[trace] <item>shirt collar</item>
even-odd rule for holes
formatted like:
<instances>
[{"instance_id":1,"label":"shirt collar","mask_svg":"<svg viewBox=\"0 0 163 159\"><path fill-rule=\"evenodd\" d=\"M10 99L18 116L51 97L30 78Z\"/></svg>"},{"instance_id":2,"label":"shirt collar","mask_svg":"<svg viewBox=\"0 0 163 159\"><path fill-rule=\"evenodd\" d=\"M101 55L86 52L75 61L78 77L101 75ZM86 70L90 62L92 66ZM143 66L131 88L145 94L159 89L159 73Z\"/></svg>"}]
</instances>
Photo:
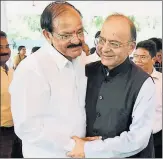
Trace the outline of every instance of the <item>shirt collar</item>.
<instances>
[{"instance_id":1,"label":"shirt collar","mask_svg":"<svg viewBox=\"0 0 163 159\"><path fill-rule=\"evenodd\" d=\"M127 57L125 61L121 64L114 68L110 70L105 66L103 66L103 70L106 76L107 73L108 75L113 77L120 73L124 73L128 71L129 68L130 70L131 64L131 60L130 62L129 57Z\"/></svg>"},{"instance_id":2,"label":"shirt collar","mask_svg":"<svg viewBox=\"0 0 163 159\"><path fill-rule=\"evenodd\" d=\"M1 65L1 70L7 72L9 71L9 67L5 64L3 68Z\"/></svg>"},{"instance_id":3,"label":"shirt collar","mask_svg":"<svg viewBox=\"0 0 163 159\"><path fill-rule=\"evenodd\" d=\"M55 62L57 65L59 69L63 69L69 61L68 59L67 59L60 53L50 44L47 42L46 41L43 47L44 51L47 52L52 56L53 60L55 60Z\"/></svg>"},{"instance_id":4,"label":"shirt collar","mask_svg":"<svg viewBox=\"0 0 163 159\"><path fill-rule=\"evenodd\" d=\"M153 78L159 79L158 71L156 71L156 70L153 66L153 71L151 75L152 79Z\"/></svg>"}]
</instances>

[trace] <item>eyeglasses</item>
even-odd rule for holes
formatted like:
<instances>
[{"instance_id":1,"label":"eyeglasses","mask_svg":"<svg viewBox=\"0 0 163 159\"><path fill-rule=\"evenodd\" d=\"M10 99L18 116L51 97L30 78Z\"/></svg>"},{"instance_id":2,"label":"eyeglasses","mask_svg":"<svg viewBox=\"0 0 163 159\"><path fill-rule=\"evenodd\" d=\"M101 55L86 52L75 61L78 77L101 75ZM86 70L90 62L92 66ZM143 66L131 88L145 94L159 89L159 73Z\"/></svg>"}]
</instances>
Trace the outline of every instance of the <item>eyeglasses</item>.
<instances>
[{"instance_id":1,"label":"eyeglasses","mask_svg":"<svg viewBox=\"0 0 163 159\"><path fill-rule=\"evenodd\" d=\"M133 56L133 60L137 60L136 61L140 59L142 61L147 61L148 58L149 60L149 56L141 55L134 54Z\"/></svg>"},{"instance_id":2,"label":"eyeglasses","mask_svg":"<svg viewBox=\"0 0 163 159\"><path fill-rule=\"evenodd\" d=\"M74 38L74 34L61 34L54 32L52 33L55 34L56 37L61 40L66 41L70 41ZM84 33L87 33L85 29L82 29L80 30L76 33L75 34L79 39L84 37Z\"/></svg>"},{"instance_id":3,"label":"eyeglasses","mask_svg":"<svg viewBox=\"0 0 163 159\"><path fill-rule=\"evenodd\" d=\"M107 41L108 43L107 42L108 47L109 47L113 49L119 48L131 42L135 42L133 41L129 41L125 43L116 42L116 41L107 40L104 38L100 36L99 37L95 39L95 44L98 45L96 44L104 45Z\"/></svg>"}]
</instances>

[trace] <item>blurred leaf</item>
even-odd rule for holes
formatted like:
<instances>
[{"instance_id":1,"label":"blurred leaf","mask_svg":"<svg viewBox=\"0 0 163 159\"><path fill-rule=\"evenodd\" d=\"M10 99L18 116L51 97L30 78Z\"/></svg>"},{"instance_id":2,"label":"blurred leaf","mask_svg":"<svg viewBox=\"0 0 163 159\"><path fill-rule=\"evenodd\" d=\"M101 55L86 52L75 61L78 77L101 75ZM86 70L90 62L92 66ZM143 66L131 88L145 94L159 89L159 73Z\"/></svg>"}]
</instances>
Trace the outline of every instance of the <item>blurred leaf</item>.
<instances>
[{"instance_id":1,"label":"blurred leaf","mask_svg":"<svg viewBox=\"0 0 163 159\"><path fill-rule=\"evenodd\" d=\"M101 16L94 16L94 18L92 20L92 25L95 26L96 29L99 30L101 29L102 25L104 22L104 18Z\"/></svg>"}]
</instances>

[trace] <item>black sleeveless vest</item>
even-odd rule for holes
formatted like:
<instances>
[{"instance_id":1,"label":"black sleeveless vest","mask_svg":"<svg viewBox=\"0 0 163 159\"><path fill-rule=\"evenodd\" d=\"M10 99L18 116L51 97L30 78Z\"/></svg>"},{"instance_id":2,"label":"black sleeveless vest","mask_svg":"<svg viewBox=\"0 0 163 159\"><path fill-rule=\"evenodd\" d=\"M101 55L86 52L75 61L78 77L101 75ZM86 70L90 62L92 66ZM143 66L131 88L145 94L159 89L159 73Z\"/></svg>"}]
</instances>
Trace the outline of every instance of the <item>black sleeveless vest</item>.
<instances>
[{"instance_id":1,"label":"black sleeveless vest","mask_svg":"<svg viewBox=\"0 0 163 159\"><path fill-rule=\"evenodd\" d=\"M102 136L102 139L112 138L119 135L125 131L129 131L129 127L132 121L132 113L134 105L141 87L145 81L150 76L139 68L131 61L127 58L125 62L110 71L108 76L106 76L107 72L106 71L106 67L101 64L101 61L99 61L86 65L86 75L88 78L86 98L86 104L87 126L87 136ZM153 139L152 133L147 147L141 152L131 157L138 158L145 158L154 157Z\"/></svg>"}]
</instances>

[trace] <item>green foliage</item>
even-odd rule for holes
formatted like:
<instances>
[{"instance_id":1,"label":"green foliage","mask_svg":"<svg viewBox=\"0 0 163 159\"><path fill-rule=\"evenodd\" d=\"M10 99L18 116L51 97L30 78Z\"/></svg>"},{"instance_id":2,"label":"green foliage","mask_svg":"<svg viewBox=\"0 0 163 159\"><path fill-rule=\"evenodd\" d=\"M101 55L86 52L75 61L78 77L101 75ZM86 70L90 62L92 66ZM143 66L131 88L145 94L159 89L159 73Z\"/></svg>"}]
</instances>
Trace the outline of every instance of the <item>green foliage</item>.
<instances>
[{"instance_id":1,"label":"green foliage","mask_svg":"<svg viewBox=\"0 0 163 159\"><path fill-rule=\"evenodd\" d=\"M102 24L103 24L105 19L103 18L105 17L99 16L94 16L94 18L92 20L92 25L98 30L100 30L102 26Z\"/></svg>"}]
</instances>

